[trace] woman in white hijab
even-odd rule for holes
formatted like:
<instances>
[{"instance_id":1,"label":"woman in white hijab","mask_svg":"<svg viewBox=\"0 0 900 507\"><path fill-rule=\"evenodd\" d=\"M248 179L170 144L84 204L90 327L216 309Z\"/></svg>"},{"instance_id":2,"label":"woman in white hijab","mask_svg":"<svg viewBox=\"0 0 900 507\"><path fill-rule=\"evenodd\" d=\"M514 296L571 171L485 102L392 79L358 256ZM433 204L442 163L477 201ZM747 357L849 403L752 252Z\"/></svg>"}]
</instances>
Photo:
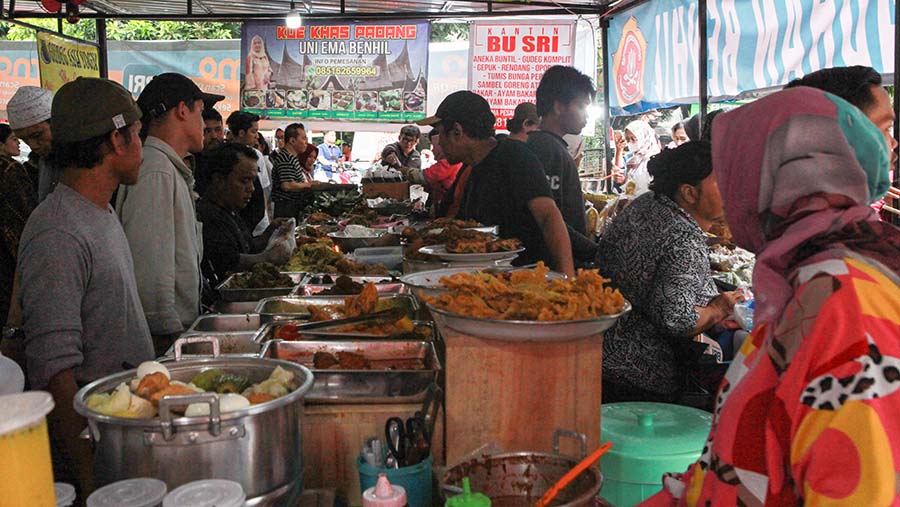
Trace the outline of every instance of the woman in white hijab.
<instances>
[{"instance_id":1,"label":"woman in white hijab","mask_svg":"<svg viewBox=\"0 0 900 507\"><path fill-rule=\"evenodd\" d=\"M661 152L659 142L653 129L648 123L642 120L637 120L628 124L625 129L625 136L631 156L626 163L626 181L634 183L634 192L626 192L637 197L649 190L650 177L647 167L647 163L651 157Z\"/></svg>"}]
</instances>

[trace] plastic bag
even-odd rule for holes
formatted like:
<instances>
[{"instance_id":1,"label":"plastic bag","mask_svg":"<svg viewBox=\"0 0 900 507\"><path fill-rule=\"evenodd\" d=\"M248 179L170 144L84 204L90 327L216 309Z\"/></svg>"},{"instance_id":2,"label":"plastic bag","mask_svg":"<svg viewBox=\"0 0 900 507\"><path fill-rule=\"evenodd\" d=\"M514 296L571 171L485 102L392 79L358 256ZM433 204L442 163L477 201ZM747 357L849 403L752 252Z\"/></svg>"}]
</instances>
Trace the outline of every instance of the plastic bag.
<instances>
[{"instance_id":1,"label":"plastic bag","mask_svg":"<svg viewBox=\"0 0 900 507\"><path fill-rule=\"evenodd\" d=\"M752 331L753 327L753 319L755 306L754 300L750 300L734 304L734 319L745 331Z\"/></svg>"},{"instance_id":2,"label":"plastic bag","mask_svg":"<svg viewBox=\"0 0 900 507\"><path fill-rule=\"evenodd\" d=\"M284 264L288 262L297 246L294 232L296 228L296 218L290 218L281 223L273 232L269 240L265 251L268 253L272 263L278 265Z\"/></svg>"}]
</instances>

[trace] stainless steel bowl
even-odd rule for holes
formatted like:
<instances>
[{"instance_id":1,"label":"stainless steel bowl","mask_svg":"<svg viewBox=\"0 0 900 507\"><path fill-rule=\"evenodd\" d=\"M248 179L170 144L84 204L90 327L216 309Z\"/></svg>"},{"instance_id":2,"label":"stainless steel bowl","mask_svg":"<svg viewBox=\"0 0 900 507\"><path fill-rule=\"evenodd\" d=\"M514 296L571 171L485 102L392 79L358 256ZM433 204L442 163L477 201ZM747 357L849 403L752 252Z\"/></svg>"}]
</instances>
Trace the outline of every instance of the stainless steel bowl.
<instances>
[{"instance_id":1,"label":"stainless steel bowl","mask_svg":"<svg viewBox=\"0 0 900 507\"><path fill-rule=\"evenodd\" d=\"M351 252L358 248L369 247L376 246L387 232L386 231L380 232L375 236L370 237L354 236L348 236L342 230L341 232L328 233L328 237L340 248L341 252Z\"/></svg>"}]
</instances>

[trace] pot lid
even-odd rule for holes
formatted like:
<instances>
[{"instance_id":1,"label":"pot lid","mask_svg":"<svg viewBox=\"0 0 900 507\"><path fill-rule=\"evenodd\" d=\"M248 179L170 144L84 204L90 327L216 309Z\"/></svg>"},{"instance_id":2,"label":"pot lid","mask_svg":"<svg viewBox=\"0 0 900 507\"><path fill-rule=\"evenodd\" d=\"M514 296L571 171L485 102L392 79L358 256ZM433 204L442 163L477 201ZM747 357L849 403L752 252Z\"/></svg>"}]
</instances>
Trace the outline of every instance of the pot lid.
<instances>
[{"instance_id":1,"label":"pot lid","mask_svg":"<svg viewBox=\"0 0 900 507\"><path fill-rule=\"evenodd\" d=\"M136 478L116 482L105 486L95 491L87 500L87 507L155 507L161 503L167 492L167 486L163 481L151 478Z\"/></svg>"},{"instance_id":2,"label":"pot lid","mask_svg":"<svg viewBox=\"0 0 900 507\"><path fill-rule=\"evenodd\" d=\"M603 439L613 441L615 453L622 455L663 456L698 451L703 445L710 431L712 414L695 408L671 404L642 402L602 404L601 430Z\"/></svg>"},{"instance_id":3,"label":"pot lid","mask_svg":"<svg viewBox=\"0 0 900 507\"><path fill-rule=\"evenodd\" d=\"M30 392L0 396L0 404L4 409L0 414L0 435L30 427L40 422L54 407L54 402L50 393L42 391L28 391Z\"/></svg>"},{"instance_id":4,"label":"pot lid","mask_svg":"<svg viewBox=\"0 0 900 507\"><path fill-rule=\"evenodd\" d=\"M168 494L163 501L163 507L243 507L246 498L243 488L238 482L216 479L211 479L192 482L179 487Z\"/></svg>"},{"instance_id":5,"label":"pot lid","mask_svg":"<svg viewBox=\"0 0 900 507\"><path fill-rule=\"evenodd\" d=\"M76 501L76 492L74 486L64 483L55 483L54 487L56 502L56 507L69 507Z\"/></svg>"}]
</instances>

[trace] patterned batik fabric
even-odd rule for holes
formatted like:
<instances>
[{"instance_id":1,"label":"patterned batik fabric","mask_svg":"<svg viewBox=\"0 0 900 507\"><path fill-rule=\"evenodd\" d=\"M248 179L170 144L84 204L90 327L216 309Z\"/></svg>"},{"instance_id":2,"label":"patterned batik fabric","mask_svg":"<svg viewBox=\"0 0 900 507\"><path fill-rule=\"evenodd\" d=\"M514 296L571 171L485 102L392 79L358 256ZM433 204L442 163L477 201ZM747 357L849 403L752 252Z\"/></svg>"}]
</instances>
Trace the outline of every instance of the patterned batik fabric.
<instances>
[{"instance_id":1,"label":"patterned batik fabric","mask_svg":"<svg viewBox=\"0 0 900 507\"><path fill-rule=\"evenodd\" d=\"M795 292L778 323L758 325L728 370L718 397L711 433L699 461L682 474L667 474L663 479L664 489L641 505L648 506L769 506L822 505L854 507L899 505L898 476L900 465L900 278L874 261L843 251L838 255L801 267L790 278Z\"/></svg>"},{"instance_id":2,"label":"patterned batik fabric","mask_svg":"<svg viewBox=\"0 0 900 507\"><path fill-rule=\"evenodd\" d=\"M5 322L9 308L13 282L18 255L19 240L29 216L37 205L37 168L31 173L21 164L10 157L0 156L0 322Z\"/></svg>"}]
</instances>

